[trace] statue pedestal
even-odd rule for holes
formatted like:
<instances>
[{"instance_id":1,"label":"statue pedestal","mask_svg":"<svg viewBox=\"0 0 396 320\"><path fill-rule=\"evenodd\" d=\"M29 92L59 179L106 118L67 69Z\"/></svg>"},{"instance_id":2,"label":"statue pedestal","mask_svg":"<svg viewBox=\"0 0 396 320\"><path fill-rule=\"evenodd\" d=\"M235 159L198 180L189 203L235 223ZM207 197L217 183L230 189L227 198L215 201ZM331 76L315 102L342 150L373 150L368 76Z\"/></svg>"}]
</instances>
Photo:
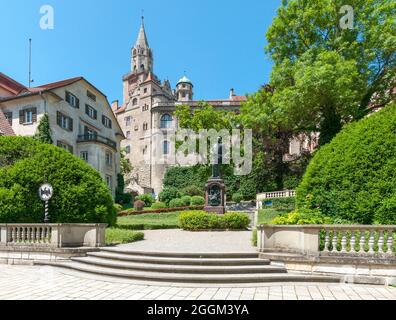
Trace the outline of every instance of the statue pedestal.
<instances>
[{"instance_id":1,"label":"statue pedestal","mask_svg":"<svg viewBox=\"0 0 396 320\"><path fill-rule=\"evenodd\" d=\"M206 185L206 205L204 210L211 213L225 214L225 200L226 188L223 180L219 178L211 178Z\"/></svg>"}]
</instances>

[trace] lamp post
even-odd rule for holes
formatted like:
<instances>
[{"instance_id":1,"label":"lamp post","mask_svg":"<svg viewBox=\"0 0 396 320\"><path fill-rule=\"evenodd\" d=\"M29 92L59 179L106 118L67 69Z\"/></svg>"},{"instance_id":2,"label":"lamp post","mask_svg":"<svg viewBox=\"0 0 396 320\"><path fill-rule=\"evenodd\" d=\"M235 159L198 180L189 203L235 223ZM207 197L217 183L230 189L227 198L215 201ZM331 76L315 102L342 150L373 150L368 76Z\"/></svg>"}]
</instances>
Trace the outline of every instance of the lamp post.
<instances>
[{"instance_id":1,"label":"lamp post","mask_svg":"<svg viewBox=\"0 0 396 320\"><path fill-rule=\"evenodd\" d=\"M39 196L41 200L45 202L45 212L44 223L48 223L50 222L48 208L48 201L52 198L53 194L53 187L49 184L47 183L40 186L39 191Z\"/></svg>"}]
</instances>

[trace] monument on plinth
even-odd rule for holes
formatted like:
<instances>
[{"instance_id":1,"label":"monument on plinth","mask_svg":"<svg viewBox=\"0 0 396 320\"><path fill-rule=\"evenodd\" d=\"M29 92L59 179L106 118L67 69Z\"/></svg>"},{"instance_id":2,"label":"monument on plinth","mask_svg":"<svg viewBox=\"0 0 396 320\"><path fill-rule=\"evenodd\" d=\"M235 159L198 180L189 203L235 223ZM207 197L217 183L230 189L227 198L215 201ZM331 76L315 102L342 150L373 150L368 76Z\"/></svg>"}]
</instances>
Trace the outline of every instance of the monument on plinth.
<instances>
[{"instance_id":1,"label":"monument on plinth","mask_svg":"<svg viewBox=\"0 0 396 320\"><path fill-rule=\"evenodd\" d=\"M218 158L218 162L212 165L212 177L208 181L205 188L206 190L206 205L204 209L207 212L221 214L225 214L225 202L226 188L224 182L221 178L221 174L222 154L222 149L221 139L219 139L215 147L215 151L217 148Z\"/></svg>"}]
</instances>

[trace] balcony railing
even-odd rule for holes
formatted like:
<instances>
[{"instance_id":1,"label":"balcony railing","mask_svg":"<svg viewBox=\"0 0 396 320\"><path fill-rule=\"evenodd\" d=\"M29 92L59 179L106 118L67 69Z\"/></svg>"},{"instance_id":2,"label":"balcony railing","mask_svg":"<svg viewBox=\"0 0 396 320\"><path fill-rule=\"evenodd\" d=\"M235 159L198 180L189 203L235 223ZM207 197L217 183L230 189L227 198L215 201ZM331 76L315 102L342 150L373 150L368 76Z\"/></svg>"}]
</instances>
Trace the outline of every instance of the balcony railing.
<instances>
[{"instance_id":1,"label":"balcony railing","mask_svg":"<svg viewBox=\"0 0 396 320\"><path fill-rule=\"evenodd\" d=\"M96 142L105 144L115 149L117 149L117 143L109 138L98 135L95 135L85 134L83 135L79 135L77 141L78 143L85 142Z\"/></svg>"}]
</instances>

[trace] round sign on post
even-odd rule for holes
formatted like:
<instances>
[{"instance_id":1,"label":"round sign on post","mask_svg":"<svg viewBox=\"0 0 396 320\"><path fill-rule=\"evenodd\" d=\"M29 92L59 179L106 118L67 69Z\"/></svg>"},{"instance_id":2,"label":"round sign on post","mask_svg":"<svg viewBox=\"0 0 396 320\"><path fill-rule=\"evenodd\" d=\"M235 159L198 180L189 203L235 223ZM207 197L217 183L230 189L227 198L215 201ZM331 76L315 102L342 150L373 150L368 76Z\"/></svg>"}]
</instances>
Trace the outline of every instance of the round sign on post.
<instances>
[{"instance_id":1,"label":"round sign on post","mask_svg":"<svg viewBox=\"0 0 396 320\"><path fill-rule=\"evenodd\" d=\"M48 201L52 198L53 194L53 188L50 184L46 183L48 184L43 184L39 189L39 196L42 201L45 201L45 214L44 223L49 223L48 208Z\"/></svg>"}]
</instances>

